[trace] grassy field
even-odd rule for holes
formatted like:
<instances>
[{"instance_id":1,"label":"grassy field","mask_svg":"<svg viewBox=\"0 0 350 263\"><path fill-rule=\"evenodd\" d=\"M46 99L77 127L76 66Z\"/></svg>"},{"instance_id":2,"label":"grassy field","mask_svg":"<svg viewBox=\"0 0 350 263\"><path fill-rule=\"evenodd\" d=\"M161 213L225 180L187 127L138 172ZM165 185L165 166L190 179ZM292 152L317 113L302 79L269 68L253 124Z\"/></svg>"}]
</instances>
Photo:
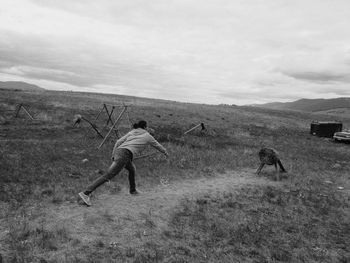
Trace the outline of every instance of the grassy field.
<instances>
[{"instance_id":1,"label":"grassy field","mask_svg":"<svg viewBox=\"0 0 350 263\"><path fill-rule=\"evenodd\" d=\"M334 116L223 105L202 105L111 95L49 91L35 93L0 90L0 254L5 262L350 262L349 181L350 157L349 144L342 144L309 135L310 121L315 120L334 120ZM167 162L159 155L136 161L139 188L150 193L164 180L172 184L186 180L208 180L225 173L234 173L248 169L252 171L259 166L257 153L262 146L271 146L277 149L288 172L281 182L274 182L274 169L266 166L261 175L268 184L243 185L233 191L221 191L202 193L195 198L182 198L173 209L164 227L160 228L150 216L144 215L144 224L155 233L151 239L143 239L134 234L137 241L121 248L111 247L103 233L98 233L94 241L86 241L83 236L73 234L69 228L59 222L48 221L47 211L76 204L78 192L107 169L110 163L110 156L116 137L112 136L101 149L96 150L101 140L86 122L73 128L73 118L75 114L80 114L92 121L96 117L103 103L118 104L123 103L130 104L129 115L132 122L144 118L156 132L155 136L169 151L170 157ZM97 194L119 195L128 187L125 171L110 183L97 190ZM30 120L22 111L16 120L13 116L17 103L23 103L36 120ZM202 121L208 130L202 132L198 130L183 137L182 133ZM103 134L107 134L107 116L103 115L96 123ZM105 211L101 216L106 223L115 223L119 216ZM120 133L126 133L131 123L123 118ZM343 116L336 119L342 121L345 127L350 128L350 117ZM110 228L110 235L118 235L123 225ZM86 219L88 226L95 223L90 219Z\"/></svg>"}]
</instances>

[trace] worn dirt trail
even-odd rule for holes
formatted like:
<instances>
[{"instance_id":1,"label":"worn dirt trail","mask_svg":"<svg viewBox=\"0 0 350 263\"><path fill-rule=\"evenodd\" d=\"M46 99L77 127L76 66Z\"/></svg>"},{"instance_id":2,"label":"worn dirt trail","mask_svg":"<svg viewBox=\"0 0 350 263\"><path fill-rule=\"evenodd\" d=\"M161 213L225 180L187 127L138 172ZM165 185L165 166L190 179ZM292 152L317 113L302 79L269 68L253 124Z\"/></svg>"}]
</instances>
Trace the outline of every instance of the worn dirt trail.
<instances>
[{"instance_id":1,"label":"worn dirt trail","mask_svg":"<svg viewBox=\"0 0 350 263\"><path fill-rule=\"evenodd\" d=\"M161 233L167 226L168 221L176 206L185 198L194 198L209 193L229 191L233 191L247 185L256 185L277 184L275 182L256 176L253 170L238 171L234 171L208 178L203 178L172 182L166 185L162 184L150 190L143 191L141 195L133 196L124 191L114 195L106 194L100 194L92 198L93 205L90 207L78 204L63 204L53 209L53 206L47 208L45 217L48 225L52 227L56 227L60 225L65 227L71 236L77 238L86 244L99 240L106 244L114 243L123 245L124 247L131 246L135 247L139 242L144 242L155 237Z\"/></svg>"}]
</instances>

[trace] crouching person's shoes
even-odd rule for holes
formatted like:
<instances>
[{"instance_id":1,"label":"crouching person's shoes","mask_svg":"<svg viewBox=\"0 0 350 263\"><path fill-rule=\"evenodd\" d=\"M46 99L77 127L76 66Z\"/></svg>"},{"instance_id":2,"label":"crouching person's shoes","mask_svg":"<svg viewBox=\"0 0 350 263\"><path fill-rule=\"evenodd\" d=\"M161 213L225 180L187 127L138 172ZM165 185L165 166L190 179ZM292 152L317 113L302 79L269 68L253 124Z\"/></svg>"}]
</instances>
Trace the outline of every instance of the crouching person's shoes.
<instances>
[{"instance_id":1,"label":"crouching person's shoes","mask_svg":"<svg viewBox=\"0 0 350 263\"><path fill-rule=\"evenodd\" d=\"M79 196L84 203L88 206L92 206L91 205L90 197L87 195L83 193L85 192L81 192L80 191Z\"/></svg>"},{"instance_id":2,"label":"crouching person's shoes","mask_svg":"<svg viewBox=\"0 0 350 263\"><path fill-rule=\"evenodd\" d=\"M137 190L130 191L130 194L133 195L137 195L141 194L141 192Z\"/></svg>"}]
</instances>

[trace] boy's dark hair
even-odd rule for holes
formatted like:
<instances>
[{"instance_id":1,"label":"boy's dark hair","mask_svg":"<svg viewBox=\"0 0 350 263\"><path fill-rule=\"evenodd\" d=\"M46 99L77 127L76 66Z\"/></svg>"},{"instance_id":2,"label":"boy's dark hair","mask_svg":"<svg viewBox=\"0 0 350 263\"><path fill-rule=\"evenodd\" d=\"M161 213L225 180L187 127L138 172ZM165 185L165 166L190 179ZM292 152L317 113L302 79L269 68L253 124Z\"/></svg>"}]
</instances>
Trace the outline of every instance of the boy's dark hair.
<instances>
[{"instance_id":1,"label":"boy's dark hair","mask_svg":"<svg viewBox=\"0 0 350 263\"><path fill-rule=\"evenodd\" d=\"M141 120L138 122L133 124L133 128L135 129L139 128L146 129L147 127L147 122L143 120Z\"/></svg>"}]
</instances>

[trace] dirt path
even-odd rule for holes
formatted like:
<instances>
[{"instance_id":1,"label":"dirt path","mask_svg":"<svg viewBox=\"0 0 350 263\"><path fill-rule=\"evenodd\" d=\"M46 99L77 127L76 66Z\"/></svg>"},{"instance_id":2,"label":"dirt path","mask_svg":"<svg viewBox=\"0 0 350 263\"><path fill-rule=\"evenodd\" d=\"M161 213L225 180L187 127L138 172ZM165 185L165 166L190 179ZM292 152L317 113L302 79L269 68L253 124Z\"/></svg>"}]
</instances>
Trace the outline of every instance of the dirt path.
<instances>
[{"instance_id":1,"label":"dirt path","mask_svg":"<svg viewBox=\"0 0 350 263\"><path fill-rule=\"evenodd\" d=\"M63 205L52 207L46 210L46 221L49 227L53 227L64 226L70 236L74 237L85 243L97 242L99 240L106 244L116 243L121 244L125 247L132 246L136 246L140 243L159 235L167 226L168 220L174 210L174 207L185 198L193 198L208 193L232 191L241 187L249 185L276 184L276 182L270 181L264 178L257 177L252 169L238 172L231 172L211 178L203 178L170 183L168 184L162 184L149 191L142 192L142 194L137 196L131 196L126 192L122 192L115 195L103 194L98 195L92 198L93 205L89 207L77 204Z\"/></svg>"}]
</instances>

